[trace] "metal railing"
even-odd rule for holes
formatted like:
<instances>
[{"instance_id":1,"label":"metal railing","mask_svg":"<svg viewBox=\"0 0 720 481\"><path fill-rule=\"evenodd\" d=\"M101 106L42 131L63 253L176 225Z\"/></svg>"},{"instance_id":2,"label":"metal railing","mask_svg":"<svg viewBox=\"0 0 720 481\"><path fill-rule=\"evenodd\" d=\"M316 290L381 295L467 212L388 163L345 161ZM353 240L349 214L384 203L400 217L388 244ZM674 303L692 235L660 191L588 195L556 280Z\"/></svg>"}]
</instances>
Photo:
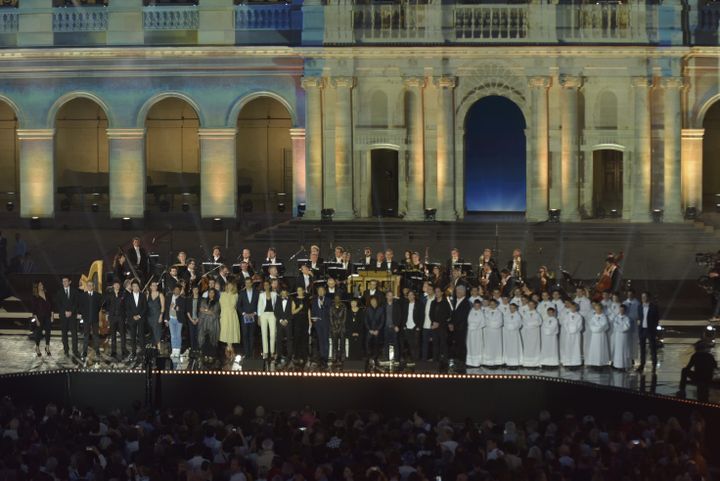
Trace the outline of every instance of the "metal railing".
<instances>
[{"instance_id":1,"label":"metal railing","mask_svg":"<svg viewBox=\"0 0 720 481\"><path fill-rule=\"evenodd\" d=\"M270 3L266 4L240 4L235 6L235 30L290 30L300 28L302 25L295 25L293 11L293 5L286 3Z\"/></svg>"},{"instance_id":2,"label":"metal railing","mask_svg":"<svg viewBox=\"0 0 720 481\"><path fill-rule=\"evenodd\" d=\"M199 14L196 6L149 6L143 8L143 25L145 30L197 30L199 27Z\"/></svg>"},{"instance_id":3,"label":"metal railing","mask_svg":"<svg viewBox=\"0 0 720 481\"><path fill-rule=\"evenodd\" d=\"M53 9L53 32L80 32L103 31L107 30L108 24L108 14L104 7L87 8L69 7L62 7Z\"/></svg>"}]
</instances>

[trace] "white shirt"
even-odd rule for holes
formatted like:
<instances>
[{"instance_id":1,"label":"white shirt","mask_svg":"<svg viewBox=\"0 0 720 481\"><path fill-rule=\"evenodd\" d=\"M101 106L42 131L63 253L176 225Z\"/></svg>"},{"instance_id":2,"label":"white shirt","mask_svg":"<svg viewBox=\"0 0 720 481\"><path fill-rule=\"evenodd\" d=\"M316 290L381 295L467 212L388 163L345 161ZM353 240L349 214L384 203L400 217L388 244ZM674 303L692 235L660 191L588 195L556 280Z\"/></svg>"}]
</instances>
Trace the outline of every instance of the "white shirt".
<instances>
[{"instance_id":1,"label":"white shirt","mask_svg":"<svg viewBox=\"0 0 720 481\"><path fill-rule=\"evenodd\" d=\"M142 260L141 259L141 255L140 248L138 247L134 247L134 249L136 253L138 261Z\"/></svg>"},{"instance_id":2,"label":"white shirt","mask_svg":"<svg viewBox=\"0 0 720 481\"><path fill-rule=\"evenodd\" d=\"M137 293L133 292L133 296L136 306L139 305L139 298L140 294L139 292Z\"/></svg>"},{"instance_id":3,"label":"white shirt","mask_svg":"<svg viewBox=\"0 0 720 481\"><path fill-rule=\"evenodd\" d=\"M413 302L408 304L408 313L405 325L406 329L412 329L416 328L413 316L414 308L415 303Z\"/></svg>"},{"instance_id":4,"label":"white shirt","mask_svg":"<svg viewBox=\"0 0 720 481\"><path fill-rule=\"evenodd\" d=\"M169 314L170 312L170 317L173 318L177 319L177 301L178 297L174 295L173 295L171 299L170 309Z\"/></svg>"},{"instance_id":5,"label":"white shirt","mask_svg":"<svg viewBox=\"0 0 720 481\"><path fill-rule=\"evenodd\" d=\"M643 315L642 324L642 328L647 328L648 324L647 320L649 308L649 304L644 304L642 305Z\"/></svg>"},{"instance_id":6,"label":"white shirt","mask_svg":"<svg viewBox=\"0 0 720 481\"><path fill-rule=\"evenodd\" d=\"M424 320L423 325L423 329L430 329L432 323L430 317L430 308L431 304L434 299L434 297L428 297L425 306Z\"/></svg>"}]
</instances>

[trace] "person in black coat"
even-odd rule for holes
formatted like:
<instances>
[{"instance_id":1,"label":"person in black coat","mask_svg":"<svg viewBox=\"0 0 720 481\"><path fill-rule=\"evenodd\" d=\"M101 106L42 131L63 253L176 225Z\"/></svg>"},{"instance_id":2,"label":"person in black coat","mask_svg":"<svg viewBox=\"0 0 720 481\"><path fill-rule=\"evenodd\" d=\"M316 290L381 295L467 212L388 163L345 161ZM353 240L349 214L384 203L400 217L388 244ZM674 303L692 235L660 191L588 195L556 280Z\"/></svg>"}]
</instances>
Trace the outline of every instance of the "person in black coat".
<instances>
[{"instance_id":1,"label":"person in black coat","mask_svg":"<svg viewBox=\"0 0 720 481\"><path fill-rule=\"evenodd\" d=\"M146 251L141 245L141 241L139 237L134 237L132 240L132 245L126 252L127 261L134 267L138 274L142 279L146 279L150 269L150 260Z\"/></svg>"},{"instance_id":2,"label":"person in black coat","mask_svg":"<svg viewBox=\"0 0 720 481\"><path fill-rule=\"evenodd\" d=\"M237 309L239 318L241 323L241 335L245 357L252 358L254 353L255 335L257 322L259 291L255 290L251 277L245 280L245 286L243 290L238 293Z\"/></svg>"},{"instance_id":3,"label":"person in black coat","mask_svg":"<svg viewBox=\"0 0 720 481\"><path fill-rule=\"evenodd\" d=\"M140 342L140 350L144 352L144 343L145 329L147 310L147 298L140 290L140 286L138 280L133 280L131 284L131 292L126 294L125 298L124 309L128 329L130 333L131 351L130 361L134 361L137 353L137 343Z\"/></svg>"},{"instance_id":4,"label":"person in black coat","mask_svg":"<svg viewBox=\"0 0 720 481\"><path fill-rule=\"evenodd\" d=\"M382 339L385 326L385 311L384 307L379 305L378 298L373 296L369 298L369 304L365 311L364 319L366 335L366 349L369 360L376 364L382 348Z\"/></svg>"},{"instance_id":5,"label":"person in black coat","mask_svg":"<svg viewBox=\"0 0 720 481\"><path fill-rule=\"evenodd\" d=\"M94 291L94 281L86 281L86 292L80 294L80 311L83 321L83 349L82 356L83 360L87 358L87 354L89 341L89 337L92 333L93 341L93 348L95 352L96 360L100 357L99 346L99 318L103 300L101 294Z\"/></svg>"},{"instance_id":6,"label":"person in black coat","mask_svg":"<svg viewBox=\"0 0 720 481\"><path fill-rule=\"evenodd\" d=\"M78 312L79 292L72 285L69 276L62 276L62 289L56 292L53 301L54 309L58 314L60 324L63 348L65 356L69 356L70 348L68 341L68 333L70 333L72 344L72 354L79 359L78 344L78 323L77 316Z\"/></svg>"},{"instance_id":7,"label":"person in black coat","mask_svg":"<svg viewBox=\"0 0 720 481\"><path fill-rule=\"evenodd\" d=\"M122 358L128 355L126 347L126 321L124 309L125 309L125 291L121 290L120 279L115 278L112 287L105 295L103 301L103 308L107 315L109 323L109 334L111 338L111 357L117 357L117 335L119 332L120 338L120 343Z\"/></svg>"},{"instance_id":8,"label":"person in black coat","mask_svg":"<svg viewBox=\"0 0 720 481\"><path fill-rule=\"evenodd\" d=\"M401 312L400 321L397 325L399 329L398 335L399 339L398 343L399 349L398 355L401 359L401 363L414 362L419 358L420 339L424 318L424 304L414 291L410 290L407 295L407 297L401 305Z\"/></svg>"},{"instance_id":9,"label":"person in black coat","mask_svg":"<svg viewBox=\"0 0 720 481\"><path fill-rule=\"evenodd\" d=\"M330 312L332 304L332 299L326 295L326 291L324 286L319 286L317 290L317 295L312 299L311 308L311 320L316 331L318 340L318 348L321 364L326 365L329 357L330 316Z\"/></svg>"},{"instance_id":10,"label":"person in black coat","mask_svg":"<svg viewBox=\"0 0 720 481\"><path fill-rule=\"evenodd\" d=\"M446 361L448 354L448 324L452 315L452 307L447 298L445 297L444 292L440 287L435 287L435 297L432 302L429 313L431 322L431 329L434 330L434 339L433 352L437 360L441 362Z\"/></svg>"},{"instance_id":11,"label":"person in black coat","mask_svg":"<svg viewBox=\"0 0 720 481\"><path fill-rule=\"evenodd\" d=\"M365 323L364 310L360 304L359 299L353 298L350 302L350 307L347 312L346 321L345 332L349 347L348 352L348 360L358 360L362 359L364 350L364 339Z\"/></svg>"},{"instance_id":12,"label":"person in black coat","mask_svg":"<svg viewBox=\"0 0 720 481\"><path fill-rule=\"evenodd\" d=\"M282 288L279 298L275 305L274 312L277 323L276 332L276 347L275 351L278 358L280 359L284 358L288 363L293 357L293 338L292 333L293 329L292 322L292 304L287 288ZM283 344L286 346L283 350Z\"/></svg>"},{"instance_id":13,"label":"person in black coat","mask_svg":"<svg viewBox=\"0 0 720 481\"><path fill-rule=\"evenodd\" d=\"M646 359L646 344L649 344L652 362L652 372L655 373L657 364L657 349L656 334L660 319L658 307L654 302L651 302L651 296L649 292L643 292L641 295L641 302L638 308L639 337L640 347L640 364L637 369L640 373L644 370Z\"/></svg>"},{"instance_id":14,"label":"person in black coat","mask_svg":"<svg viewBox=\"0 0 720 481\"><path fill-rule=\"evenodd\" d=\"M468 324L468 317L472 306L466 295L466 288L463 286L458 286L455 292L455 296L453 300L453 308L448 327L450 334L451 356L456 360L456 364L464 365L467 357L467 349L466 340Z\"/></svg>"}]
</instances>

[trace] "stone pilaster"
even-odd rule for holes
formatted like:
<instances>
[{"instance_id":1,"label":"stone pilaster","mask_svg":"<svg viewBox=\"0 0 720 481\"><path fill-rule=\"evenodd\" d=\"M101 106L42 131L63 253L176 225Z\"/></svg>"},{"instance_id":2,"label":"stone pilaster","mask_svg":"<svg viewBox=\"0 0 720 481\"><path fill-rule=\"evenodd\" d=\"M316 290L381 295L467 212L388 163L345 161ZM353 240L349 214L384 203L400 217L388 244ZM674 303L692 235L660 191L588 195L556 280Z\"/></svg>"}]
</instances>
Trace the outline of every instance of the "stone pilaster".
<instances>
[{"instance_id":1,"label":"stone pilaster","mask_svg":"<svg viewBox=\"0 0 720 481\"><path fill-rule=\"evenodd\" d=\"M352 105L351 95L355 79L351 77L336 77L331 80L331 84L334 88L336 97L335 118L335 190L336 196L335 207L336 211L335 218L341 220L354 218L353 201L352 138Z\"/></svg>"},{"instance_id":2,"label":"stone pilaster","mask_svg":"<svg viewBox=\"0 0 720 481\"><path fill-rule=\"evenodd\" d=\"M701 211L703 207L703 180L702 175L703 145L704 129L681 129L681 154L682 176L682 186L683 208L694 207Z\"/></svg>"},{"instance_id":3,"label":"stone pilaster","mask_svg":"<svg viewBox=\"0 0 720 481\"><path fill-rule=\"evenodd\" d=\"M404 80L405 88L409 94L406 124L407 124L407 137L409 146L408 177L406 216L406 220L422 220L424 216L424 168L424 158L425 154L424 143L423 96L423 90L426 82L424 77L409 77Z\"/></svg>"},{"instance_id":4,"label":"stone pilaster","mask_svg":"<svg viewBox=\"0 0 720 481\"><path fill-rule=\"evenodd\" d=\"M454 167L454 132L453 127L454 113L453 90L456 84L456 77L444 76L435 80L438 89L437 132L436 156L437 160L437 212L436 216L437 220L456 220L457 216L454 206L454 192L455 188Z\"/></svg>"},{"instance_id":5,"label":"stone pilaster","mask_svg":"<svg viewBox=\"0 0 720 481\"><path fill-rule=\"evenodd\" d=\"M322 95L323 81L322 77L303 77L302 86L306 92L306 210L304 218L311 220L319 219L323 206L322 202L323 184L323 150L322 137L323 133L322 120Z\"/></svg>"},{"instance_id":6,"label":"stone pilaster","mask_svg":"<svg viewBox=\"0 0 720 481\"><path fill-rule=\"evenodd\" d=\"M561 219L565 221L579 221L579 194L578 173L579 169L578 140L578 90L582 84L582 78L574 76L563 76L560 81L562 89L561 132L561 194L562 198Z\"/></svg>"},{"instance_id":7,"label":"stone pilaster","mask_svg":"<svg viewBox=\"0 0 720 481\"><path fill-rule=\"evenodd\" d=\"M236 216L237 210L237 178L236 155L236 128L200 128L198 133L200 149L201 217L206 218L232 218Z\"/></svg>"},{"instance_id":8,"label":"stone pilaster","mask_svg":"<svg viewBox=\"0 0 720 481\"><path fill-rule=\"evenodd\" d=\"M548 89L551 84L551 78L547 76L536 76L529 79L529 83L531 90L531 106L533 118L531 129L531 140L532 149L531 166L528 170L528 194L526 219L533 221L539 221L546 220L548 216L549 159L549 130L548 107Z\"/></svg>"},{"instance_id":9,"label":"stone pilaster","mask_svg":"<svg viewBox=\"0 0 720 481\"><path fill-rule=\"evenodd\" d=\"M54 172L54 129L18 129L16 133L18 141L20 172L19 178L20 202L20 209L21 217L32 217L49 218L54 217L54 195L55 191Z\"/></svg>"},{"instance_id":10,"label":"stone pilaster","mask_svg":"<svg viewBox=\"0 0 720 481\"><path fill-rule=\"evenodd\" d=\"M651 200L651 162L652 158L651 143L650 89L652 84L647 77L633 77L632 82L634 93L635 127L635 135L636 143L631 175L632 196L631 219L636 222L646 222L650 220Z\"/></svg>"},{"instance_id":11,"label":"stone pilaster","mask_svg":"<svg viewBox=\"0 0 720 481\"><path fill-rule=\"evenodd\" d=\"M106 130L108 142L109 183L110 205L110 218L120 218L124 217L143 218L145 207L146 177L145 152L145 128L114 128Z\"/></svg>"},{"instance_id":12,"label":"stone pilaster","mask_svg":"<svg viewBox=\"0 0 720 481\"><path fill-rule=\"evenodd\" d=\"M683 79L674 77L672 78L662 78L661 85L663 89L664 119L664 222L679 222L683 221L681 190L681 159L680 155L681 137L681 90L683 86Z\"/></svg>"},{"instance_id":13,"label":"stone pilaster","mask_svg":"<svg viewBox=\"0 0 720 481\"><path fill-rule=\"evenodd\" d=\"M295 217L297 214L298 204L306 202L306 170L305 166L306 150L306 136L304 128L291 128L290 133L293 155L293 165L292 169L293 175L292 212Z\"/></svg>"}]
</instances>

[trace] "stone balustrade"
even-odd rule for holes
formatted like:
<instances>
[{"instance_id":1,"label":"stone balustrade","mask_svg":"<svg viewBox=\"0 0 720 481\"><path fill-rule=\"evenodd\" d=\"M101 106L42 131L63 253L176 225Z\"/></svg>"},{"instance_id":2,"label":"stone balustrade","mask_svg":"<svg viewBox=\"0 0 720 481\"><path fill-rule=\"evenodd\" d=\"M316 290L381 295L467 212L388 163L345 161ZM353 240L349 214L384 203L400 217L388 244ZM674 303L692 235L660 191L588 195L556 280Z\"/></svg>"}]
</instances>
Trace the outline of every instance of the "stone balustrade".
<instances>
[{"instance_id":1,"label":"stone balustrade","mask_svg":"<svg viewBox=\"0 0 720 481\"><path fill-rule=\"evenodd\" d=\"M144 7L143 12L143 25L145 30L197 30L199 26L199 14L196 6L181 6L169 5L167 6L152 6Z\"/></svg>"},{"instance_id":2,"label":"stone balustrade","mask_svg":"<svg viewBox=\"0 0 720 481\"><path fill-rule=\"evenodd\" d=\"M108 15L106 9L102 7L76 8L78 7L60 8L55 8L53 12L53 32L80 32L103 31L107 30L108 24Z\"/></svg>"}]
</instances>

